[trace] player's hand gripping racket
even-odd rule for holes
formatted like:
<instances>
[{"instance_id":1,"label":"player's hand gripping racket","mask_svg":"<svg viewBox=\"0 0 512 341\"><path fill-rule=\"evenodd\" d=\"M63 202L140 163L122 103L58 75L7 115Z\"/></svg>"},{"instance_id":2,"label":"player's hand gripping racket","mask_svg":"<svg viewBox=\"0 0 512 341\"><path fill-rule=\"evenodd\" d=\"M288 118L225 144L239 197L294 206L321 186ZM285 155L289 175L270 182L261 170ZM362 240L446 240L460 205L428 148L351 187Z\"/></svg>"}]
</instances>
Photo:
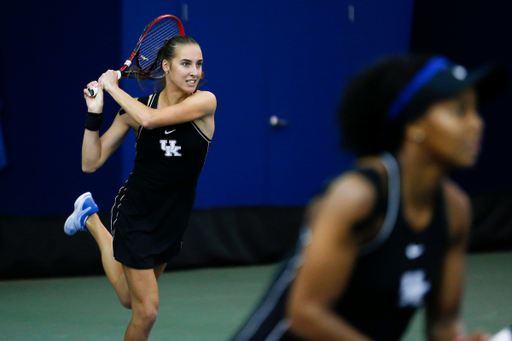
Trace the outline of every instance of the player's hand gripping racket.
<instances>
[{"instance_id":1,"label":"player's hand gripping racket","mask_svg":"<svg viewBox=\"0 0 512 341\"><path fill-rule=\"evenodd\" d=\"M144 28L134 49L130 56L125 62L123 66L117 71L118 75L118 79L123 78L137 78L140 70L144 70L153 63L156 58L158 51L163 45L165 40L179 35L184 36L185 34L183 26L179 19L172 15L162 15L155 19ZM163 71L148 78L155 80L163 78L165 75ZM91 97L95 97L97 93L97 88L89 89ZM134 61L139 69L128 69Z\"/></svg>"}]
</instances>

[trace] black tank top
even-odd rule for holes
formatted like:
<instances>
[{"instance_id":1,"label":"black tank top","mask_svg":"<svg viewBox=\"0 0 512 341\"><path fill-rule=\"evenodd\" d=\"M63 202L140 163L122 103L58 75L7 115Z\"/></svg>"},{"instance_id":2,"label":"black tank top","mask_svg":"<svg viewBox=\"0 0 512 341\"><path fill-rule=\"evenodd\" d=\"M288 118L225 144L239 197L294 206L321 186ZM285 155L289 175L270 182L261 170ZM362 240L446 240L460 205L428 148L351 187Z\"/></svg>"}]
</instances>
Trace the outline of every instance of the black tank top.
<instances>
[{"instance_id":1,"label":"black tank top","mask_svg":"<svg viewBox=\"0 0 512 341\"><path fill-rule=\"evenodd\" d=\"M191 186L195 189L198 178L203 168L210 144L210 139L204 135L194 122L186 122L180 124L170 125L149 130L140 126L138 132L136 143L136 156L134 162L133 175L138 176L161 183L166 186L178 181L183 185L187 184ZM149 98L149 107L156 108L160 93L160 91ZM146 104L150 95L139 99L139 101Z\"/></svg>"},{"instance_id":2,"label":"black tank top","mask_svg":"<svg viewBox=\"0 0 512 341\"><path fill-rule=\"evenodd\" d=\"M182 238L194 206L198 178L203 168L209 147L210 141L192 121L153 129L139 128L136 143L136 155L132 172L116 197L112 213L112 229L114 237L114 250L118 261L135 268L144 269L152 268L159 264L166 263L180 251ZM152 96L143 97L138 100L152 108L157 108L159 93Z\"/></svg>"},{"instance_id":3,"label":"black tank top","mask_svg":"<svg viewBox=\"0 0 512 341\"><path fill-rule=\"evenodd\" d=\"M397 340L402 336L414 313L424 303L441 274L442 266L447 247L448 231L444 197L441 189L438 190L433 215L428 227L419 232L414 231L404 219L403 210L400 200L399 175L395 161L389 155L386 162L389 175L389 193L384 193L376 176L366 176L373 182L378 190L378 202L387 200L387 217L376 239L362 248L347 287L341 297L333 308L338 314L367 335L377 340ZM366 169L362 174L370 172ZM396 211L396 218L392 212Z\"/></svg>"},{"instance_id":4,"label":"black tank top","mask_svg":"<svg viewBox=\"0 0 512 341\"><path fill-rule=\"evenodd\" d=\"M440 188L438 192L430 225L421 232L415 232L404 219L400 199L400 179L398 166L394 158L389 154L385 154L382 159L388 173L387 186L383 186L383 181L378 173L371 169L359 169L355 170L369 179L377 189L378 197L370 218L380 215L385 217L384 222L376 238L362 247L347 286L342 295L334 304L332 309L362 333L378 341L398 340L403 334L415 311L424 304L440 275L447 246L448 232L444 198ZM258 307L233 340L240 341L277 340L298 341L302 340L287 331L289 324L284 316L286 302L290 286L302 261L301 250L308 240L309 229L305 228L294 250L281 269Z\"/></svg>"}]
</instances>

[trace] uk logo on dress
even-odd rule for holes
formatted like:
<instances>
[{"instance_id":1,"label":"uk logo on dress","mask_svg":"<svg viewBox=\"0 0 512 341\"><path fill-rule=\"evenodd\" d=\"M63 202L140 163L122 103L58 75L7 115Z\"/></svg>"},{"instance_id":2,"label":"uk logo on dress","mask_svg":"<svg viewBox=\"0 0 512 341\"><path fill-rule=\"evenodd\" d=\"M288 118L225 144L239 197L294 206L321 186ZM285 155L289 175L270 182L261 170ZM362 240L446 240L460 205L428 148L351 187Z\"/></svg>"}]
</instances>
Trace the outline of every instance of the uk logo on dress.
<instances>
[{"instance_id":1,"label":"uk logo on dress","mask_svg":"<svg viewBox=\"0 0 512 341\"><path fill-rule=\"evenodd\" d=\"M161 148L165 153L164 155L167 157L177 156L179 157L183 155L179 152L181 150L181 146L177 146L176 144L176 140L160 140Z\"/></svg>"},{"instance_id":2,"label":"uk logo on dress","mask_svg":"<svg viewBox=\"0 0 512 341\"><path fill-rule=\"evenodd\" d=\"M431 286L430 282L426 280L425 271L421 270L407 271L402 274L400 288L400 298L399 306L404 307L408 306L417 307L421 306L423 303L423 299L427 292L430 290Z\"/></svg>"}]
</instances>

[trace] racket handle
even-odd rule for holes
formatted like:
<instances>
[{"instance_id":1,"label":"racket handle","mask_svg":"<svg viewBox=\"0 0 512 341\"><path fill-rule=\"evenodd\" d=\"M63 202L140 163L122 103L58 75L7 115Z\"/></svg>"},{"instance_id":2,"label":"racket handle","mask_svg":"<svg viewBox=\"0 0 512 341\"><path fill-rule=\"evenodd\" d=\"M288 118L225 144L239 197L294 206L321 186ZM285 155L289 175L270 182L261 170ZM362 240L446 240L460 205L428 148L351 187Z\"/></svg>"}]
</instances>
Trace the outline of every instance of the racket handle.
<instances>
[{"instance_id":1,"label":"racket handle","mask_svg":"<svg viewBox=\"0 0 512 341\"><path fill-rule=\"evenodd\" d=\"M89 92L91 97L95 97L96 96L98 91L98 87L96 86L91 89L88 89ZM121 71L117 70L116 71L116 72L118 76L118 80L121 79L122 75Z\"/></svg>"}]
</instances>

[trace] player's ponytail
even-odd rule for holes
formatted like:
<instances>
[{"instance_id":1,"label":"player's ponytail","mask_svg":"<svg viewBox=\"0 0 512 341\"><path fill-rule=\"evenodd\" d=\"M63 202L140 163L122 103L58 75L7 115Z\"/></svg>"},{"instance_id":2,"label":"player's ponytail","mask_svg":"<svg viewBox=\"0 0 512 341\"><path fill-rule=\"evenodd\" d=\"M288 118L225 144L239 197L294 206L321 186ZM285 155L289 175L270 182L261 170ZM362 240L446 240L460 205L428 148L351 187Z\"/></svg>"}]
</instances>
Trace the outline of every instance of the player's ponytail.
<instances>
[{"instance_id":1,"label":"player's ponytail","mask_svg":"<svg viewBox=\"0 0 512 341\"><path fill-rule=\"evenodd\" d=\"M131 70L138 70L138 78L139 82L148 79L155 78L156 75L163 74L162 63L163 60L172 61L176 55L177 47L183 45L198 45L198 43L192 38L188 36L174 36L174 37L167 39L163 45L159 50L155 59L146 69L141 69L137 66L132 66ZM155 91L162 90L165 86L165 77L163 80L157 83L155 87ZM204 78L204 72L203 75Z\"/></svg>"}]
</instances>

